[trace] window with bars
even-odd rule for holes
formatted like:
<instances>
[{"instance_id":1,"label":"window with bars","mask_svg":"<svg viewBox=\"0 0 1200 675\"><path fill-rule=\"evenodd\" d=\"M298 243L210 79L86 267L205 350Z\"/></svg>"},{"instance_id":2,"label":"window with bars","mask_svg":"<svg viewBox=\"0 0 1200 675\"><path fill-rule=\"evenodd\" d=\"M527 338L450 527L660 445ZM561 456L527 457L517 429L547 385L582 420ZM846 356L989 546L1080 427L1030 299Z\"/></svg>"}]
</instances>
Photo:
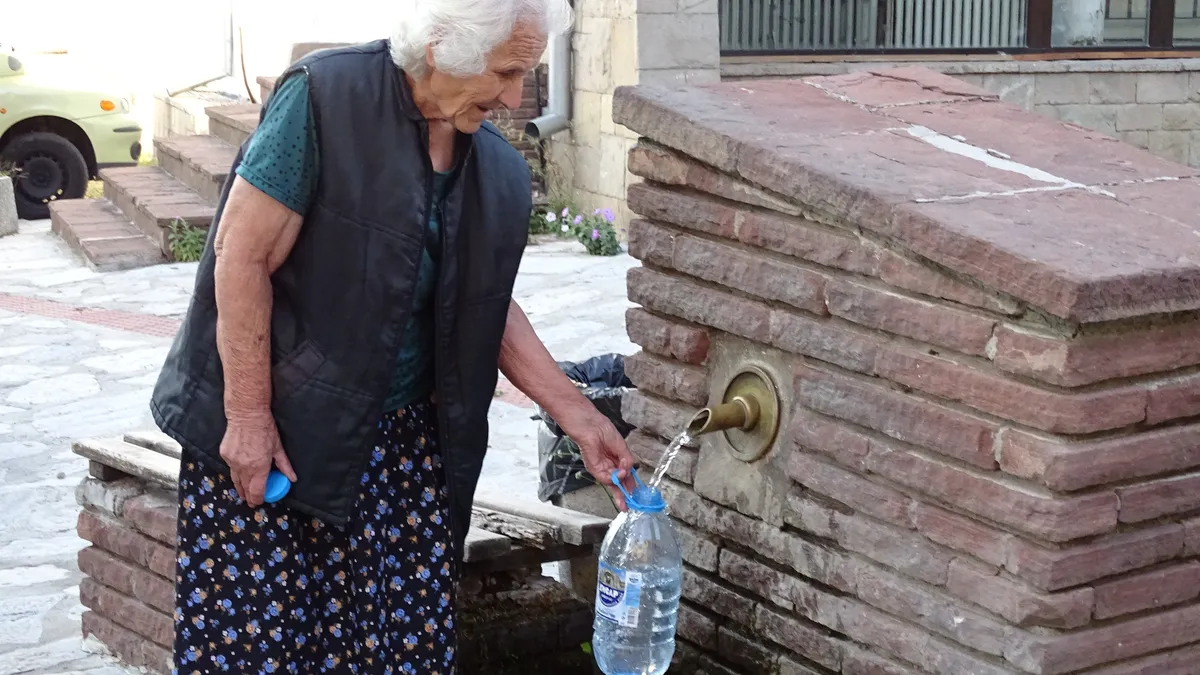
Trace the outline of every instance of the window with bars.
<instances>
[{"instance_id":1,"label":"window with bars","mask_svg":"<svg viewBox=\"0 0 1200 675\"><path fill-rule=\"evenodd\" d=\"M1065 50L1165 50L1200 46L1200 0L720 0L720 38L723 55L820 53L925 52L972 53Z\"/></svg>"}]
</instances>

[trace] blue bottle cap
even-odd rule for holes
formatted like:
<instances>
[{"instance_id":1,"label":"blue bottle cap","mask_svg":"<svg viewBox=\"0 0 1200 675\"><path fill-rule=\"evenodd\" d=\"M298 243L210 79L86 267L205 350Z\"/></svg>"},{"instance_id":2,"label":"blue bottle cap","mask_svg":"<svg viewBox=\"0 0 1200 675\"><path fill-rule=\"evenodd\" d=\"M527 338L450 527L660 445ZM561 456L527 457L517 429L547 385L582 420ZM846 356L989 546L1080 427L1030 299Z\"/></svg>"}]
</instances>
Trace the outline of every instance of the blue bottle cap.
<instances>
[{"instance_id":1,"label":"blue bottle cap","mask_svg":"<svg viewBox=\"0 0 1200 675\"><path fill-rule=\"evenodd\" d=\"M666 507L665 501L660 491L656 488L648 486L642 482L635 469L631 471L637 486L632 494L618 481L618 471L614 470L612 474L612 480L625 497L628 508L637 511L655 513L664 511Z\"/></svg>"},{"instance_id":2,"label":"blue bottle cap","mask_svg":"<svg viewBox=\"0 0 1200 675\"><path fill-rule=\"evenodd\" d=\"M287 477L277 470L271 470L267 478L264 498L267 503L275 503L283 499L290 492L291 482Z\"/></svg>"}]
</instances>

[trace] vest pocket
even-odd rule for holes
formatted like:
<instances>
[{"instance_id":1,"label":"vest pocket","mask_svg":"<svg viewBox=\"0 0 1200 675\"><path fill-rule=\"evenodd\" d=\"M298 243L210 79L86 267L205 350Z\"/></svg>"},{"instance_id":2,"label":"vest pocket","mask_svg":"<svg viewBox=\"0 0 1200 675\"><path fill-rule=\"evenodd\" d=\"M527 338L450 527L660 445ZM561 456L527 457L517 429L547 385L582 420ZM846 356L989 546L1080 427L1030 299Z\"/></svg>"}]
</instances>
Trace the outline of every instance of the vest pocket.
<instances>
[{"instance_id":1,"label":"vest pocket","mask_svg":"<svg viewBox=\"0 0 1200 675\"><path fill-rule=\"evenodd\" d=\"M314 376L316 372L325 361L325 357L314 342L310 339L306 339L294 350L272 367L272 375L273 400L278 401L291 395L302 385Z\"/></svg>"}]
</instances>

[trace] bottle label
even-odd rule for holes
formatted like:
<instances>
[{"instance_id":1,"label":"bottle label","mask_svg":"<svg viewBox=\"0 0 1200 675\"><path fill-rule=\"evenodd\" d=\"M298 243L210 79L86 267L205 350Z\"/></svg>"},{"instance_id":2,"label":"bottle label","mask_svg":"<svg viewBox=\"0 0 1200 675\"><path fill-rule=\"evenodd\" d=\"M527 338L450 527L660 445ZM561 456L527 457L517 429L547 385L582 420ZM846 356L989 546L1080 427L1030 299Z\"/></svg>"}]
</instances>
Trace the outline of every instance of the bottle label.
<instances>
[{"instance_id":1,"label":"bottle label","mask_svg":"<svg viewBox=\"0 0 1200 675\"><path fill-rule=\"evenodd\" d=\"M596 607L596 614L602 618L628 628L634 628L638 626L642 577L640 573L626 571L603 562L599 562Z\"/></svg>"}]
</instances>

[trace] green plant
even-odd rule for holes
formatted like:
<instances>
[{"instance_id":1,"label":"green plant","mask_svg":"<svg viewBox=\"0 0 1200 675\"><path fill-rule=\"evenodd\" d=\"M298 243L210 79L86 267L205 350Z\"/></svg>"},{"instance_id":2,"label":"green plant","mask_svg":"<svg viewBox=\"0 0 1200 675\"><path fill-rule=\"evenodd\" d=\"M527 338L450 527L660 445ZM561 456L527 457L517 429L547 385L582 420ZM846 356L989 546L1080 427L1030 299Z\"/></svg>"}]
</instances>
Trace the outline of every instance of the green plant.
<instances>
[{"instance_id":1,"label":"green plant","mask_svg":"<svg viewBox=\"0 0 1200 675\"><path fill-rule=\"evenodd\" d=\"M205 246L207 235L207 230L190 225L186 220L176 218L168 227L168 242L172 256L177 262L194 262L199 261Z\"/></svg>"}]
</instances>

